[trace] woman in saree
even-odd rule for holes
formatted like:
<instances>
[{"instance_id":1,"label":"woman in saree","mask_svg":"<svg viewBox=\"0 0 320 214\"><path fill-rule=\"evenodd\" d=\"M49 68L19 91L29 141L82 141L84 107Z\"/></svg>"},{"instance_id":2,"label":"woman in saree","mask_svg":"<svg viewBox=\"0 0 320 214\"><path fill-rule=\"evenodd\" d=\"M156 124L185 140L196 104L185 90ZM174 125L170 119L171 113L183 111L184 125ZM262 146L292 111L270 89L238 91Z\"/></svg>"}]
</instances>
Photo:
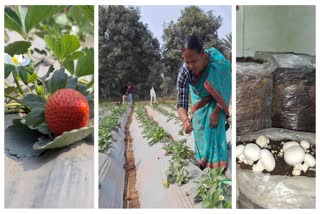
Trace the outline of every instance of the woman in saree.
<instances>
[{"instance_id":1,"label":"woman in saree","mask_svg":"<svg viewBox=\"0 0 320 214\"><path fill-rule=\"evenodd\" d=\"M189 36L186 41L184 46L183 55L184 63L180 69L177 80L178 101L177 106L178 113L183 123L183 129L188 135L193 129L195 141L195 154L196 158L200 164L200 168L203 169L207 167L214 168L222 167L226 169L228 160L228 149L226 136L225 123L226 119L229 115L228 107L231 94L231 65L219 51L214 48L203 49L203 43L197 36ZM192 108L190 118L188 114L188 101L189 91L191 95Z\"/></svg>"}]
</instances>

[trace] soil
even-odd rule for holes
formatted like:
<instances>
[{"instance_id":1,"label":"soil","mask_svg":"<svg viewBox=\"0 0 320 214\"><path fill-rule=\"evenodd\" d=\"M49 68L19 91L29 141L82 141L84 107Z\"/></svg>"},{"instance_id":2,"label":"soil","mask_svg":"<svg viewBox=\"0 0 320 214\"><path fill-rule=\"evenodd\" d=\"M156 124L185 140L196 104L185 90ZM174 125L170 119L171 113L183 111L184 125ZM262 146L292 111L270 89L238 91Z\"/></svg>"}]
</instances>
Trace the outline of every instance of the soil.
<instances>
[{"instance_id":1,"label":"soil","mask_svg":"<svg viewBox=\"0 0 320 214\"><path fill-rule=\"evenodd\" d=\"M125 153L125 167L124 165L126 172L125 179L125 183L123 200L123 204L124 208L140 208L139 195L135 187L136 185L136 168L134 159L132 138L131 137L129 129L132 119L133 111L132 111L127 122L125 130L125 140L126 144Z\"/></svg>"},{"instance_id":2,"label":"soil","mask_svg":"<svg viewBox=\"0 0 320 214\"><path fill-rule=\"evenodd\" d=\"M272 172L268 172L265 170L262 171L262 173L268 173L272 175L292 176L293 166L288 165L285 161L283 155L284 154L280 152L283 146L284 142L293 141L291 140L274 141L270 140L270 142L267 147L273 154L276 161L276 165L274 170ZM300 176L315 177L316 173L316 169L315 167L313 168L309 168L306 172L302 171ZM244 163L238 163L240 159L236 158L237 162L239 166L243 169L247 169L252 170L252 166ZM316 158L315 150L316 151L315 145L311 145L309 150L311 155L312 155ZM256 143L254 142L240 142L236 145L242 144L247 145L245 144L252 143Z\"/></svg>"}]
</instances>

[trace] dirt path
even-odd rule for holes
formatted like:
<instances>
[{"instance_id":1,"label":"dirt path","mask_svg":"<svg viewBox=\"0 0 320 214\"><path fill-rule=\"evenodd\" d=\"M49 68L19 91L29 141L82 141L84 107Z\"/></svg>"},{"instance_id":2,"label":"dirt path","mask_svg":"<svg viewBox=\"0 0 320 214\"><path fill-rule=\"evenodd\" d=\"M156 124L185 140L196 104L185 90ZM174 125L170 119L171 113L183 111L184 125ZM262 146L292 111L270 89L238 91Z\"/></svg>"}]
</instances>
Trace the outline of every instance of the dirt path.
<instances>
[{"instance_id":1,"label":"dirt path","mask_svg":"<svg viewBox=\"0 0 320 214\"><path fill-rule=\"evenodd\" d=\"M126 174L125 176L124 201L123 206L124 204L124 208L140 208L139 195L136 189L136 169L133 150L133 144L132 137L131 137L129 129L132 121L132 116L134 111L132 111L129 117L125 130L125 136L126 136L125 140L126 144L125 155L125 160L126 158L125 165Z\"/></svg>"}]
</instances>

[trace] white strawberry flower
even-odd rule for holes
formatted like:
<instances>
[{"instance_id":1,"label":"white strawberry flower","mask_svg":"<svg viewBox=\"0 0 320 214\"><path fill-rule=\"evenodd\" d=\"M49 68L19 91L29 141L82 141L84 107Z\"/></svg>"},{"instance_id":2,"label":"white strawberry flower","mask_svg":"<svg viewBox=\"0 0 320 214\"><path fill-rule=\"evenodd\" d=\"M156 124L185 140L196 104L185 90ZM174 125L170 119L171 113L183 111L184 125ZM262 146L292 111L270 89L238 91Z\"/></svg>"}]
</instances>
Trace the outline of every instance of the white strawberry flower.
<instances>
[{"instance_id":1,"label":"white strawberry flower","mask_svg":"<svg viewBox=\"0 0 320 214\"><path fill-rule=\"evenodd\" d=\"M6 53L5 52L4 59L5 64L10 64L16 66L28 66L30 64L31 60L28 58L24 58L22 54L18 55L14 55L13 57Z\"/></svg>"}]
</instances>

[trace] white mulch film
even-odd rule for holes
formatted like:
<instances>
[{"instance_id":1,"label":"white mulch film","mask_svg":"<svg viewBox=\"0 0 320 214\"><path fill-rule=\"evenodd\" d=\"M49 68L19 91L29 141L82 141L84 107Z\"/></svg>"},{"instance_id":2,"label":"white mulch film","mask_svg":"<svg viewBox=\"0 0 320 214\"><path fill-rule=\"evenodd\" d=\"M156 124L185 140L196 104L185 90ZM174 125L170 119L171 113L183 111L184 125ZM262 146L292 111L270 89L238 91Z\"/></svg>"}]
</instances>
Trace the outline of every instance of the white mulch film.
<instances>
[{"instance_id":1,"label":"white mulch film","mask_svg":"<svg viewBox=\"0 0 320 214\"><path fill-rule=\"evenodd\" d=\"M124 155L125 151L125 127L127 123L131 110L129 108L126 113L121 116L120 121L120 127L117 131L112 133L112 136L114 140L112 143L112 150L110 154L106 154L99 152L99 208L123 208L123 196L125 180L125 171L124 167L125 163L125 159Z\"/></svg>"},{"instance_id":2,"label":"white mulch film","mask_svg":"<svg viewBox=\"0 0 320 214\"><path fill-rule=\"evenodd\" d=\"M38 157L26 158L18 158L5 152L5 208L93 208L94 204L94 182L93 157L94 151L93 138L84 140L64 148L55 150L51 150ZM9 119L6 123L7 128L9 125Z\"/></svg>"},{"instance_id":3,"label":"white mulch film","mask_svg":"<svg viewBox=\"0 0 320 214\"><path fill-rule=\"evenodd\" d=\"M159 143L149 146L146 138L143 137L143 128L141 123L138 119L135 111L132 116L132 121L129 130L132 138L134 157L136 168L136 189L139 195L140 208L201 208L201 203L194 203L193 197L194 197L196 186L194 182L195 178L201 175L201 170L190 162L186 168L190 172L191 178L188 183L180 186L173 184L167 189L163 186L163 182L166 178L165 172L168 168L169 164L170 156L165 156L165 152L162 148L163 144ZM124 163L124 137L125 125L128 118L129 112L121 117L122 126L114 136L113 149L110 156L100 153L99 158L99 181L100 185L99 204L100 208L123 208L123 199L125 172L123 167ZM178 141L183 139L187 139L187 144L193 151L194 143L193 134L182 136L178 134L182 127L182 122L177 119L172 119L168 121L168 117L164 115L150 106L145 106L146 113L150 116L169 134L173 137L174 141ZM229 151L229 161L230 165L227 174L231 179L231 151ZM161 104L160 107L168 111L177 115L173 109Z\"/></svg>"}]
</instances>

